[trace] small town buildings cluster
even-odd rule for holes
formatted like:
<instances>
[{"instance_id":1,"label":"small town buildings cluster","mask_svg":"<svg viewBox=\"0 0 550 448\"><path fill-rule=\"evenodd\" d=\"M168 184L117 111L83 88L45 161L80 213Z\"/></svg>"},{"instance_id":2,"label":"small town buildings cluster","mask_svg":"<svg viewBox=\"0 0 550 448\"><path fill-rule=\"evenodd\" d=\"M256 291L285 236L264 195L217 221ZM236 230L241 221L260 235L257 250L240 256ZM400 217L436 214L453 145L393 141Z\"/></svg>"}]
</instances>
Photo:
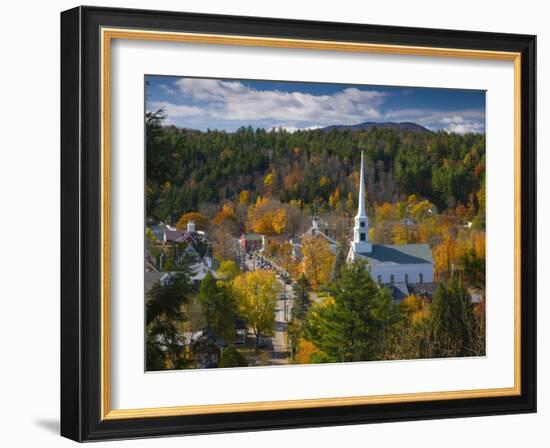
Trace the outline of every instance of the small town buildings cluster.
<instances>
[{"instance_id":1,"label":"small town buildings cluster","mask_svg":"<svg viewBox=\"0 0 550 448\"><path fill-rule=\"evenodd\" d=\"M372 278L379 284L390 287L395 301L399 301L411 294L431 296L437 286L433 282L434 262L431 250L428 244L405 244L401 245L377 244L371 242L369 235L369 220L365 208L366 196L364 158L361 153L360 178L358 196L358 208L354 219L347 261L365 259ZM211 253L211 248L205 232L196 230L194 221L188 221L186 229L181 230L161 223L149 228L163 247L168 247L177 258L185 254L192 255L196 261L191 267L193 282L199 284L209 272L216 276L217 264ZM299 260L303 258L302 245L305 240L318 238L323 239L335 255L340 249L338 243L326 233L318 217L314 215L310 228L300 235L289 239L282 235L277 239L291 242L293 257ZM264 253L266 248L272 237L250 233L244 233L235 242L235 248L240 254L254 253ZM170 274L162 271L166 256L162 254L154 260L149 253L146 257L146 291L157 281L166 281Z\"/></svg>"},{"instance_id":2,"label":"small town buildings cluster","mask_svg":"<svg viewBox=\"0 0 550 448\"><path fill-rule=\"evenodd\" d=\"M211 248L208 242L205 232L196 229L194 221L187 222L186 228L181 230L171 226L161 223L149 227L152 233L161 246L168 249L168 251L176 260L185 255L192 257L194 261L190 267L191 275L191 279L195 284L199 284L209 272L215 276L218 265L212 254ZM145 275L146 293L148 290L147 285L151 286L156 282L152 280L158 277L159 281L162 277L166 282L168 277L161 275L164 274L171 275L171 272L164 272L164 267L168 257L162 252L158 257L154 257L147 250L145 264Z\"/></svg>"},{"instance_id":3,"label":"small town buildings cluster","mask_svg":"<svg viewBox=\"0 0 550 448\"><path fill-rule=\"evenodd\" d=\"M369 221L365 206L366 195L363 153L361 159L357 212L354 218L347 262L359 259L364 259L374 281L381 285L390 289L394 300L398 302L411 294L431 297L437 286L433 281L434 262L429 244L406 244L400 245L378 244L371 242L369 235ZM152 234L157 256L153 256L150 250L146 250L145 265L145 294L149 292L155 284L166 285L177 269L166 269L169 261L177 264L182 257L190 257L193 261L190 267L191 280L197 287L209 273L217 277L218 264L212 254L212 246L205 232L197 230L193 221L189 221L183 230L161 223L147 227ZM300 235L292 237L285 236L269 237L263 235L244 233L234 243L235 257L242 259L241 266L245 266L244 260L247 253L264 254L269 244L273 242L280 243L287 242L291 244L293 259L300 260L304 259L303 244L309 240L320 239L327 244L330 251L336 255L343 249L334 238L328 234L326 225L315 215L309 228ZM199 330L184 332L185 345L214 344L214 349L198 351L209 355L197 355L197 365L203 367L212 367L218 364L221 354L228 344L222 337ZM235 323L235 337L232 342L236 344L244 344L247 336L247 324L238 317Z\"/></svg>"}]
</instances>

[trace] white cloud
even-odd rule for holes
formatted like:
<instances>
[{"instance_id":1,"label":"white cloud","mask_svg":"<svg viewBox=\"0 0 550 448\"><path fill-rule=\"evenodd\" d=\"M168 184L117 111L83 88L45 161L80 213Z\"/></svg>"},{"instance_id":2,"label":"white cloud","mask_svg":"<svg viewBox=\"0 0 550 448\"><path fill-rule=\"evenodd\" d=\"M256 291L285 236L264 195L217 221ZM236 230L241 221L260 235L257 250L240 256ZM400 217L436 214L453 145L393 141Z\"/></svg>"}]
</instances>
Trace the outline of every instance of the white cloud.
<instances>
[{"instance_id":1,"label":"white cloud","mask_svg":"<svg viewBox=\"0 0 550 448\"><path fill-rule=\"evenodd\" d=\"M298 127L286 125L275 125L268 129L270 131L274 131L276 132L282 129L283 130L290 133L293 133L297 131L313 130L318 129L324 127L321 125L314 125L302 127Z\"/></svg>"},{"instance_id":2,"label":"white cloud","mask_svg":"<svg viewBox=\"0 0 550 448\"><path fill-rule=\"evenodd\" d=\"M436 110L410 109L401 109L403 110L390 111L385 114L385 118L391 121L410 121L426 127L432 130L436 130L441 129L447 132L463 133L474 132L485 132L485 116L483 110L473 109L461 110L452 112Z\"/></svg>"},{"instance_id":3,"label":"white cloud","mask_svg":"<svg viewBox=\"0 0 550 448\"><path fill-rule=\"evenodd\" d=\"M169 118L180 118L197 117L202 116L204 111L200 107L183 105L177 105L169 102L163 101L154 101L149 104L148 110L156 110L163 109Z\"/></svg>"},{"instance_id":4,"label":"white cloud","mask_svg":"<svg viewBox=\"0 0 550 448\"><path fill-rule=\"evenodd\" d=\"M478 121L469 120L460 115L455 115L443 118L439 121L445 125L443 129L448 132L452 132L461 134L468 133L475 133L484 132L485 127L483 123Z\"/></svg>"},{"instance_id":5,"label":"white cloud","mask_svg":"<svg viewBox=\"0 0 550 448\"><path fill-rule=\"evenodd\" d=\"M277 90L259 90L248 87L244 82L206 79L183 78L175 83L184 97L203 109L205 117L209 117L217 120L251 120L255 121L268 120L279 121L291 119L294 123L315 121L324 124L330 124L343 121L358 122L368 119L377 119L382 116L377 109L382 103L388 94L374 90L367 91L354 88L348 88L330 95L314 95L309 93L295 92L288 92Z\"/></svg>"},{"instance_id":6,"label":"white cloud","mask_svg":"<svg viewBox=\"0 0 550 448\"><path fill-rule=\"evenodd\" d=\"M175 82L175 84L184 95L200 101L222 101L230 95L241 94L245 92L246 88L243 83L235 81L225 81L213 79L183 78Z\"/></svg>"}]
</instances>

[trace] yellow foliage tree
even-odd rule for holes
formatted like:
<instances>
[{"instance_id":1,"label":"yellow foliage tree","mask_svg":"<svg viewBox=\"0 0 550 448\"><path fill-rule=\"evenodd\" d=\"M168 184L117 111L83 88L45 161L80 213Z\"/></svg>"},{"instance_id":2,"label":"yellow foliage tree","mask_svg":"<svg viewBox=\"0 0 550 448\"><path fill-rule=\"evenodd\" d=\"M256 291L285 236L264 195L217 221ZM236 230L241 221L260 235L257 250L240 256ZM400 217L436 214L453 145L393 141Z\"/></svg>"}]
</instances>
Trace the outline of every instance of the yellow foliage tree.
<instances>
[{"instance_id":1,"label":"yellow foliage tree","mask_svg":"<svg viewBox=\"0 0 550 448\"><path fill-rule=\"evenodd\" d=\"M245 205L246 205L249 203L250 199L250 193L248 190L244 190L239 193L239 203Z\"/></svg>"},{"instance_id":2,"label":"yellow foliage tree","mask_svg":"<svg viewBox=\"0 0 550 448\"><path fill-rule=\"evenodd\" d=\"M256 344L258 345L260 336L272 334L275 322L275 313L277 302L277 295L280 290L280 286L273 271L262 271L258 270L244 273L235 277L232 283L233 288L236 298L237 311L246 321L252 330L256 337Z\"/></svg>"},{"instance_id":3,"label":"yellow foliage tree","mask_svg":"<svg viewBox=\"0 0 550 448\"><path fill-rule=\"evenodd\" d=\"M311 356L317 351L317 347L313 343L309 341L304 339L300 339L298 343L297 352L294 360L296 364L311 364Z\"/></svg>"},{"instance_id":4,"label":"yellow foliage tree","mask_svg":"<svg viewBox=\"0 0 550 448\"><path fill-rule=\"evenodd\" d=\"M435 272L440 275L451 272L453 264L457 262L458 257L456 240L451 235L448 231L443 233L443 237L441 243L439 244L433 249L434 265Z\"/></svg>"},{"instance_id":5,"label":"yellow foliage tree","mask_svg":"<svg viewBox=\"0 0 550 448\"><path fill-rule=\"evenodd\" d=\"M418 322L427 316L429 308L428 305L427 300L421 297L414 295L408 295L401 303L402 310L406 313L412 323Z\"/></svg>"},{"instance_id":6,"label":"yellow foliage tree","mask_svg":"<svg viewBox=\"0 0 550 448\"><path fill-rule=\"evenodd\" d=\"M375 214L376 222L385 221L394 219L394 210L393 206L389 203L385 201L382 205L378 206L375 207Z\"/></svg>"},{"instance_id":7,"label":"yellow foliage tree","mask_svg":"<svg viewBox=\"0 0 550 448\"><path fill-rule=\"evenodd\" d=\"M273 173L269 173L265 176L264 181L264 186L269 187L271 187L273 183Z\"/></svg>"},{"instance_id":8,"label":"yellow foliage tree","mask_svg":"<svg viewBox=\"0 0 550 448\"><path fill-rule=\"evenodd\" d=\"M290 272L293 266L294 261L292 255L293 248L290 242L286 241L280 245L279 250L279 264L285 271Z\"/></svg>"},{"instance_id":9,"label":"yellow foliage tree","mask_svg":"<svg viewBox=\"0 0 550 448\"><path fill-rule=\"evenodd\" d=\"M303 258L303 270L305 274L311 282L312 287L317 288L327 282L330 278L332 272L335 256L330 250L328 241L321 237L316 237L304 241L302 245Z\"/></svg>"},{"instance_id":10,"label":"yellow foliage tree","mask_svg":"<svg viewBox=\"0 0 550 448\"><path fill-rule=\"evenodd\" d=\"M217 271L218 276L221 280L228 281L232 281L238 274L239 276L240 271L237 265L234 261L230 260L222 260Z\"/></svg>"},{"instance_id":11,"label":"yellow foliage tree","mask_svg":"<svg viewBox=\"0 0 550 448\"><path fill-rule=\"evenodd\" d=\"M440 229L435 219L429 219L418 225L418 242L421 243L430 243L430 244L438 238L440 234Z\"/></svg>"},{"instance_id":12,"label":"yellow foliage tree","mask_svg":"<svg viewBox=\"0 0 550 448\"><path fill-rule=\"evenodd\" d=\"M287 222L287 217L286 210L284 209L279 209L273 213L272 220L272 227L276 234L282 234L285 229Z\"/></svg>"},{"instance_id":13,"label":"yellow foliage tree","mask_svg":"<svg viewBox=\"0 0 550 448\"><path fill-rule=\"evenodd\" d=\"M329 199L329 203L330 207L335 208L337 208L339 204L340 200L341 192L339 187L337 187L335 191L330 195Z\"/></svg>"},{"instance_id":14,"label":"yellow foliage tree","mask_svg":"<svg viewBox=\"0 0 550 448\"><path fill-rule=\"evenodd\" d=\"M485 232L476 232L473 237L473 248L477 256L481 258L485 258L486 254L486 237Z\"/></svg>"},{"instance_id":15,"label":"yellow foliage tree","mask_svg":"<svg viewBox=\"0 0 550 448\"><path fill-rule=\"evenodd\" d=\"M397 245L410 243L409 242L409 233L406 225L402 224L395 224L392 229L392 243Z\"/></svg>"},{"instance_id":16,"label":"yellow foliage tree","mask_svg":"<svg viewBox=\"0 0 550 448\"><path fill-rule=\"evenodd\" d=\"M412 217L416 222L421 222L430 216L431 212L434 208L433 204L427 200L423 200L417 202L412 205L410 209Z\"/></svg>"}]
</instances>

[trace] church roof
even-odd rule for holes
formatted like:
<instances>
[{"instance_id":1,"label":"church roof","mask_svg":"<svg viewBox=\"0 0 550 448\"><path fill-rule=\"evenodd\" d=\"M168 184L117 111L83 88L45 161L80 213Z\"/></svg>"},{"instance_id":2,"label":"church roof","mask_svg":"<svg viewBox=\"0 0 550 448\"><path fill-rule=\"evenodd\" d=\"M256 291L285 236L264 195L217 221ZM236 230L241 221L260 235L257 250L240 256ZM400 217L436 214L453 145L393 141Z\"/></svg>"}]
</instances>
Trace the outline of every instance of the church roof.
<instances>
[{"instance_id":1,"label":"church roof","mask_svg":"<svg viewBox=\"0 0 550 448\"><path fill-rule=\"evenodd\" d=\"M405 299L409 294L409 288L407 284L405 283L393 283L395 284L385 285L385 286L389 287L391 291L393 299L400 302L401 301Z\"/></svg>"},{"instance_id":2,"label":"church roof","mask_svg":"<svg viewBox=\"0 0 550 448\"><path fill-rule=\"evenodd\" d=\"M322 237L328 241L330 245L335 245L337 244L335 240L331 238L327 235L321 230L312 226L298 238L304 240L313 239L318 237Z\"/></svg>"},{"instance_id":3,"label":"church roof","mask_svg":"<svg viewBox=\"0 0 550 448\"><path fill-rule=\"evenodd\" d=\"M373 265L390 265L413 264L433 263L433 257L429 244L414 244L392 245L372 244L372 252L368 253L356 253L355 255L363 258Z\"/></svg>"}]
</instances>

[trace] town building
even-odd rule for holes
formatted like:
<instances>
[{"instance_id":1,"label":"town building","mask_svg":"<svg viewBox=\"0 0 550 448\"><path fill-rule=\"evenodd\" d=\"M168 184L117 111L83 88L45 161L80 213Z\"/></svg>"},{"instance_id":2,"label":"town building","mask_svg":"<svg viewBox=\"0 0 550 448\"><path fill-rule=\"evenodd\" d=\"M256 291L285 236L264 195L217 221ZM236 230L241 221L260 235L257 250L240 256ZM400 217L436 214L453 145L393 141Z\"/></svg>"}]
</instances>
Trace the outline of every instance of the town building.
<instances>
[{"instance_id":1,"label":"town building","mask_svg":"<svg viewBox=\"0 0 550 448\"><path fill-rule=\"evenodd\" d=\"M416 290L423 291L428 295L432 289L434 262L431 250L428 244L405 244L401 245L379 244L373 244L369 237L369 222L365 206L365 200L366 192L365 188L364 157L361 153L361 160L359 194L357 214L354 219L353 236L350 247L347 260L352 261L356 259L362 259L367 261L372 278L379 284L390 286L394 295L394 299L399 300Z\"/></svg>"},{"instance_id":2,"label":"town building","mask_svg":"<svg viewBox=\"0 0 550 448\"><path fill-rule=\"evenodd\" d=\"M163 232L163 240L164 244L168 245L172 245L175 243L179 244L183 244L206 243L206 234L202 231L196 230L196 226L193 220L188 221L185 229L175 229L167 227Z\"/></svg>"},{"instance_id":3,"label":"town building","mask_svg":"<svg viewBox=\"0 0 550 448\"><path fill-rule=\"evenodd\" d=\"M327 235L326 230L323 228L322 221L314 214L311 227L308 229L296 239L291 239L290 242L292 246L292 255L294 259L299 260L303 258L302 246L305 241L314 240L318 239L326 242L330 251L334 254L336 254L338 250L338 244L334 239Z\"/></svg>"},{"instance_id":4,"label":"town building","mask_svg":"<svg viewBox=\"0 0 550 448\"><path fill-rule=\"evenodd\" d=\"M261 250L263 246L264 242L262 235L251 233L243 233L240 238L239 242L241 249L244 253L248 253Z\"/></svg>"}]
</instances>

